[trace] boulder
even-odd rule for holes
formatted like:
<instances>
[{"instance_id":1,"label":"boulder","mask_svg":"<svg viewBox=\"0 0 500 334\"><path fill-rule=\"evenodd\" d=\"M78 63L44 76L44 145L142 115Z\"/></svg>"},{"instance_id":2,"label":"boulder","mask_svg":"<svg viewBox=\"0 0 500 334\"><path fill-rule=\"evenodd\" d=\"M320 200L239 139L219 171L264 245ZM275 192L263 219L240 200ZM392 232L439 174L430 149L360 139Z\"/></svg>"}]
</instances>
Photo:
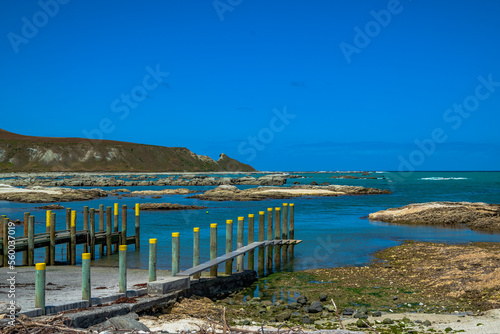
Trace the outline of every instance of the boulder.
<instances>
[{"instance_id":1,"label":"boulder","mask_svg":"<svg viewBox=\"0 0 500 334\"><path fill-rule=\"evenodd\" d=\"M307 308L307 312L310 313L318 313L322 311L323 310L323 306L322 306L321 302L317 301L315 301Z\"/></svg>"}]
</instances>

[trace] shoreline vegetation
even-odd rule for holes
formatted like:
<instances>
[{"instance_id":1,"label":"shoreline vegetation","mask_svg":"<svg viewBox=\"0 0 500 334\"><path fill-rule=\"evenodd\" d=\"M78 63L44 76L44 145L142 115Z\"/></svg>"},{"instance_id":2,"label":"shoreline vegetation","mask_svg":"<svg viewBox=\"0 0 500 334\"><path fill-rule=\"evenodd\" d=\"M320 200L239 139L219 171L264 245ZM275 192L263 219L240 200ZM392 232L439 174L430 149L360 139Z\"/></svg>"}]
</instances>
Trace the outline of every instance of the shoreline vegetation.
<instances>
[{"instance_id":1,"label":"shoreline vegetation","mask_svg":"<svg viewBox=\"0 0 500 334\"><path fill-rule=\"evenodd\" d=\"M465 245L452 245L422 242L405 242L404 244L377 252L374 261L367 266L317 269L294 272L278 272L262 278L248 288L232 294L221 300L199 299L184 300L159 315L143 318L148 326L159 328L174 321L203 319L205 313L217 314L217 309L226 308L226 318L231 320L230 324L237 326L267 324L275 327L285 323L292 327L298 325L306 329L340 329L341 325L336 314L335 306L343 324L348 330L362 330L366 333L371 332L363 321L376 329L378 333L417 333L440 332L493 333L500 325L500 273L500 243L473 243ZM195 311L194 305L206 311L202 314ZM494 331L483 331L485 326Z\"/></svg>"}]
</instances>

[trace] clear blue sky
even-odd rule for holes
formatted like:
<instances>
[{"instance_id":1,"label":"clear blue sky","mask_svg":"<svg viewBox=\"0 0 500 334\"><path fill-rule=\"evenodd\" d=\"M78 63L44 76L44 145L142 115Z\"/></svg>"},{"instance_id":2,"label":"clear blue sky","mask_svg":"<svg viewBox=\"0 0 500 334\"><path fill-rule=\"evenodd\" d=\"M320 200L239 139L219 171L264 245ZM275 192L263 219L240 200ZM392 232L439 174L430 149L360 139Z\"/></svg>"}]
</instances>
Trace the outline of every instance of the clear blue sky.
<instances>
[{"instance_id":1,"label":"clear blue sky","mask_svg":"<svg viewBox=\"0 0 500 334\"><path fill-rule=\"evenodd\" d=\"M30 1L4 0L0 6L0 128L17 133L42 136L92 137L167 146L181 146L216 159L220 152L264 170L500 170L500 1L433 1L429 0L373 1L296 1L226 0L100 1L52 0Z\"/></svg>"}]
</instances>

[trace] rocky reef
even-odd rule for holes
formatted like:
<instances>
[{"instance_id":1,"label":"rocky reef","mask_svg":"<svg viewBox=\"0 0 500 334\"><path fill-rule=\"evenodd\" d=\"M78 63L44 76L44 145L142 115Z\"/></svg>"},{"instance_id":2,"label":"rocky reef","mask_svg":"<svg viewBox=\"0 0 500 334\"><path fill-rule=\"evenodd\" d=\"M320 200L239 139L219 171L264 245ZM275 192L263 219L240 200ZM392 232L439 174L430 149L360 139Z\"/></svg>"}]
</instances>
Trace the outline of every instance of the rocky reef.
<instances>
[{"instance_id":1,"label":"rocky reef","mask_svg":"<svg viewBox=\"0 0 500 334\"><path fill-rule=\"evenodd\" d=\"M296 197L336 196L356 195L390 194L390 190L383 190L375 188L367 188L359 186L343 186L339 185L319 186L303 185L287 187L260 187L242 190L230 185L223 185L213 189L209 190L202 194L193 195L189 198L195 198L203 200L216 201L256 201L268 199L284 199Z\"/></svg>"},{"instance_id":2,"label":"rocky reef","mask_svg":"<svg viewBox=\"0 0 500 334\"><path fill-rule=\"evenodd\" d=\"M422 203L412 204L397 208L392 208L376 212L369 215L370 220L393 223L408 224L426 224L452 226L464 226L471 229L500 231L500 205L490 204L479 202L474 203L470 202L430 202L428 203Z\"/></svg>"}]
</instances>

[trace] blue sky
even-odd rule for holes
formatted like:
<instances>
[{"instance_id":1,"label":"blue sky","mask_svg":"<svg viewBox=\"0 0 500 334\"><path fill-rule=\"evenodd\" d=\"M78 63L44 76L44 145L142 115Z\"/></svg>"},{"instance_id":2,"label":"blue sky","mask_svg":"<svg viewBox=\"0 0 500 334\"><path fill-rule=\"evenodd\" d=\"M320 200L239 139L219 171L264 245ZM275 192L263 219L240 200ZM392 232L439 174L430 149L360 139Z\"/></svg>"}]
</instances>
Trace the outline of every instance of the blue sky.
<instances>
[{"instance_id":1,"label":"blue sky","mask_svg":"<svg viewBox=\"0 0 500 334\"><path fill-rule=\"evenodd\" d=\"M0 6L0 128L28 135L100 138L166 146L181 146L216 159L221 152L262 170L500 170L500 19L500 3L493 1L432 1L428 0L374 1L262 1L258 0L174 1L93 1L59 0L24 1L4 0Z\"/></svg>"}]
</instances>

